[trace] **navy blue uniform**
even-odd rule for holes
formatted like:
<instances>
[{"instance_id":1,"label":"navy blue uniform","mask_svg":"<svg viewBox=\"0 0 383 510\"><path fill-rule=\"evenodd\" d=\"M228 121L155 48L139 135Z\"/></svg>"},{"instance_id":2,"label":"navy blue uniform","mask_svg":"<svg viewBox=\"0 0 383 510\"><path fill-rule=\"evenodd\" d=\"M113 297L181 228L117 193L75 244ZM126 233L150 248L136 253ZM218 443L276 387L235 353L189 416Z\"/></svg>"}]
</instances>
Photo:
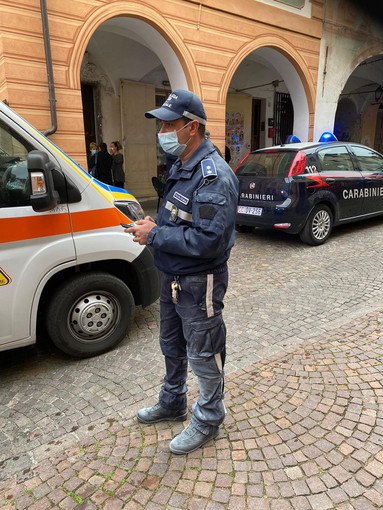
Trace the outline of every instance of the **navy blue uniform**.
<instances>
[{"instance_id":1,"label":"navy blue uniform","mask_svg":"<svg viewBox=\"0 0 383 510\"><path fill-rule=\"evenodd\" d=\"M167 178L163 201L156 220L157 224L148 235L148 244L154 247L155 264L162 272L160 301L161 309L160 343L166 366L166 374L159 398L160 404L167 409L184 409L186 405L186 382L188 361L199 382L200 394L198 400L193 406L192 423L201 432L205 434L222 423L225 413L223 402L223 367L225 358L226 330L222 316L223 300L228 282L227 261L234 242L235 222L238 199L238 181L232 170L218 154L210 141L206 139L183 165L179 158L172 167ZM171 287L172 281L178 284L177 300L175 304Z\"/></svg>"},{"instance_id":2,"label":"navy blue uniform","mask_svg":"<svg viewBox=\"0 0 383 510\"><path fill-rule=\"evenodd\" d=\"M161 271L176 274L187 274L208 271L226 262L234 242L234 230L238 199L238 180L229 166L216 152L212 143L206 139L183 166L179 158L172 167L167 179L162 206L156 220L157 226L152 229L148 237L148 242L155 250L155 263Z\"/></svg>"}]
</instances>

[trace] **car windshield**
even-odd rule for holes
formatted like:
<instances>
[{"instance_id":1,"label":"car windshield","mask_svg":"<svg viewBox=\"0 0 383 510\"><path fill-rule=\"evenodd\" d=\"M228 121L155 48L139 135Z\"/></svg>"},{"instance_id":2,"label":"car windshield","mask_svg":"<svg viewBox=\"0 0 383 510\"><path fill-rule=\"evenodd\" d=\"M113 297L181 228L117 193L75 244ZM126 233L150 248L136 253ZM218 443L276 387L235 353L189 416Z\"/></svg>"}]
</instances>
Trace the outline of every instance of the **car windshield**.
<instances>
[{"instance_id":1,"label":"car windshield","mask_svg":"<svg viewBox=\"0 0 383 510\"><path fill-rule=\"evenodd\" d=\"M296 155L296 151L291 151L272 150L268 151L263 151L249 154L236 171L236 175L268 177L286 177L289 171L291 165Z\"/></svg>"}]
</instances>

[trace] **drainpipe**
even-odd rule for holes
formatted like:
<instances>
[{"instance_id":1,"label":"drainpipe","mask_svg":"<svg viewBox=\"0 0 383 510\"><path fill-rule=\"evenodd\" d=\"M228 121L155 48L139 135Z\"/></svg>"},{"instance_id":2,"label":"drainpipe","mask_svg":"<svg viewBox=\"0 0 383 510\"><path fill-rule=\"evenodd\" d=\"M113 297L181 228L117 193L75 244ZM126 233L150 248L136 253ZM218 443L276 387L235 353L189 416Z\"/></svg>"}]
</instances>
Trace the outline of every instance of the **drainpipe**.
<instances>
[{"instance_id":1,"label":"drainpipe","mask_svg":"<svg viewBox=\"0 0 383 510\"><path fill-rule=\"evenodd\" d=\"M53 71L51 51L49 30L48 21L47 11L46 0L40 0L42 24L44 41L44 46L45 52L47 73L48 81L49 97L51 117L51 127L43 132L44 136L48 136L56 132L57 128L57 119L56 106L55 91Z\"/></svg>"}]
</instances>

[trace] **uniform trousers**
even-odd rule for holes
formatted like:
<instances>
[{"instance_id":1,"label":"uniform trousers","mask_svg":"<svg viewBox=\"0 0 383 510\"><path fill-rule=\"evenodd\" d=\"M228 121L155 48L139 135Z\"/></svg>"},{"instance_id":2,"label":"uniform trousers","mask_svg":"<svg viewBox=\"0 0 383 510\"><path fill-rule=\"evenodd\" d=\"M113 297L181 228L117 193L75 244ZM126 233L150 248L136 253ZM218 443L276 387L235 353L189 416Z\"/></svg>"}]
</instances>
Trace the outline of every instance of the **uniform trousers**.
<instances>
[{"instance_id":1,"label":"uniform trousers","mask_svg":"<svg viewBox=\"0 0 383 510\"><path fill-rule=\"evenodd\" d=\"M166 373L159 397L159 402L163 407L171 409L185 409L187 405L186 397L187 389L186 382L189 363L193 373L197 376L199 388L198 400L193 404L191 422L200 432L207 434L223 422L225 415L225 407L223 403L224 389L224 366L226 351L226 328L222 317L223 301L226 292L228 281L227 265L225 264L207 274L203 273L177 276L167 273L161 273L160 316L160 346L165 359ZM177 303L172 302L171 282L177 280L180 286Z\"/></svg>"}]
</instances>

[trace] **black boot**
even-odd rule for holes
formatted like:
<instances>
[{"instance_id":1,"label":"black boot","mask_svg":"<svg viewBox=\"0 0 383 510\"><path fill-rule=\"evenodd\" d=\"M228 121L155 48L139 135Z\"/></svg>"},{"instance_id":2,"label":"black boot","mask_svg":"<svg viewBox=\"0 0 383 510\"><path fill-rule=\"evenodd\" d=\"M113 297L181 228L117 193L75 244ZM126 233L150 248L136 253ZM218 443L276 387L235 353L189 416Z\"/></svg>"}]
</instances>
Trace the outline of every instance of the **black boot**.
<instances>
[{"instance_id":1,"label":"black boot","mask_svg":"<svg viewBox=\"0 0 383 510\"><path fill-rule=\"evenodd\" d=\"M159 402L152 407L144 408L138 411L137 416L138 421L142 423L149 424L158 422L163 421L186 421L188 413L187 408L179 410L177 409L170 409L162 407Z\"/></svg>"}]
</instances>

